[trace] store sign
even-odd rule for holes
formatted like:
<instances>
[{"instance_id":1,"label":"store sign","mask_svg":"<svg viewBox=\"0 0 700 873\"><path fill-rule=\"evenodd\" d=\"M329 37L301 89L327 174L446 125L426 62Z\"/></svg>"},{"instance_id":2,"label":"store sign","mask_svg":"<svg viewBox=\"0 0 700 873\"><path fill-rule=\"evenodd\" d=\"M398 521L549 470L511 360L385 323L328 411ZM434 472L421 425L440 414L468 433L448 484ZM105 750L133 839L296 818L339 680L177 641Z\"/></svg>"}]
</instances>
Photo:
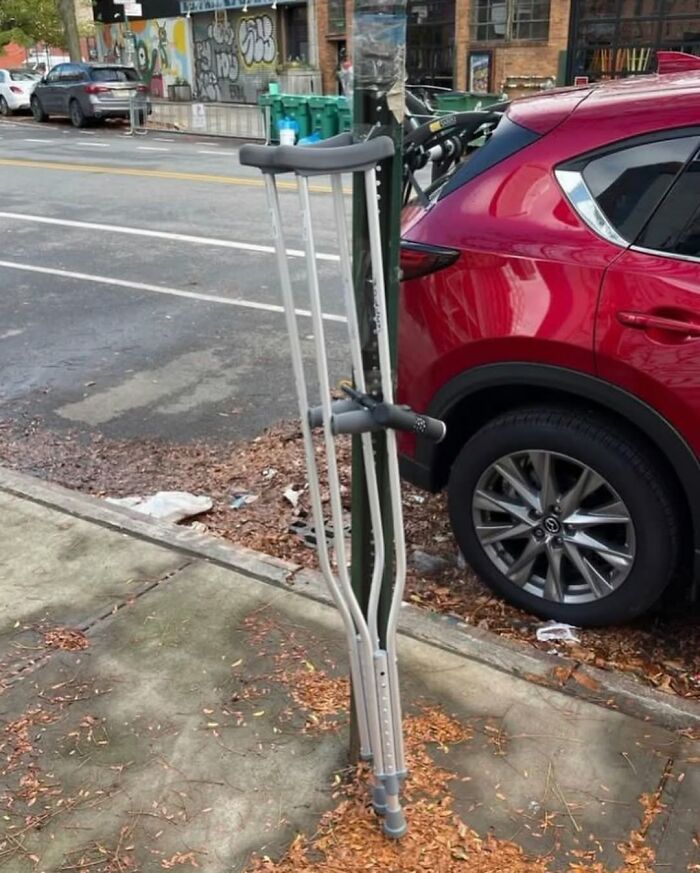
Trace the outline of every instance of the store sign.
<instances>
[{"instance_id":1,"label":"store sign","mask_svg":"<svg viewBox=\"0 0 700 873\"><path fill-rule=\"evenodd\" d=\"M126 16L137 17L142 16L142 4L137 2L131 2L131 0L127 0L124 4L124 12Z\"/></svg>"},{"instance_id":2,"label":"store sign","mask_svg":"<svg viewBox=\"0 0 700 873\"><path fill-rule=\"evenodd\" d=\"M272 0L239 0L180 0L180 10L181 14L207 12L226 9L240 9L244 7L254 7L267 6L271 5Z\"/></svg>"}]
</instances>

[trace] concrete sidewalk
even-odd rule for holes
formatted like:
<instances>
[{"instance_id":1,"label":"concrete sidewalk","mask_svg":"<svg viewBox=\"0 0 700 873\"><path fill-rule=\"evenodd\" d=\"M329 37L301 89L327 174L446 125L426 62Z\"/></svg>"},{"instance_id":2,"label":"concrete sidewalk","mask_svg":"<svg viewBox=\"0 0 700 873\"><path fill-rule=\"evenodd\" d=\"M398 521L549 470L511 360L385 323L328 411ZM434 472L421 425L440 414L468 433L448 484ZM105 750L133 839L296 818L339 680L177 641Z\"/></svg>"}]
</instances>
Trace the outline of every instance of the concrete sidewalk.
<instances>
[{"instance_id":1,"label":"concrete sidewalk","mask_svg":"<svg viewBox=\"0 0 700 873\"><path fill-rule=\"evenodd\" d=\"M435 621L435 644L402 636L401 660L408 742L415 777L408 787L410 837L398 847L387 846L356 791L347 786L346 651L334 609L285 587L272 561L268 581L216 565L191 548L181 549L89 520L91 500L74 495L53 505L0 489L3 535L0 569L0 870L123 873L198 869L213 873L251 869L310 870L425 870L678 871L700 869L696 830L700 808L700 753L695 742L683 734L521 679L438 646L441 625ZM308 850L294 837L301 831L311 839Z\"/></svg>"}]
</instances>

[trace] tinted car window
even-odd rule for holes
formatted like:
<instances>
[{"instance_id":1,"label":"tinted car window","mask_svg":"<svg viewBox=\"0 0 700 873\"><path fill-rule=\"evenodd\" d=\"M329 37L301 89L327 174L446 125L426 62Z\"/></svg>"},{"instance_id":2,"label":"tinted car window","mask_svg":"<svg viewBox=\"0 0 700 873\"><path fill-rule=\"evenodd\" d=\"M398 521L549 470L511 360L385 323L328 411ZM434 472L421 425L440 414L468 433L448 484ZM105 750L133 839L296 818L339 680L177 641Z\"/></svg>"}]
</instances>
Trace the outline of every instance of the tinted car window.
<instances>
[{"instance_id":1,"label":"tinted car window","mask_svg":"<svg viewBox=\"0 0 700 873\"><path fill-rule=\"evenodd\" d=\"M84 71L80 66L73 64L66 64L62 66L60 77L60 81L80 81L84 76Z\"/></svg>"},{"instance_id":2,"label":"tinted car window","mask_svg":"<svg viewBox=\"0 0 700 873\"><path fill-rule=\"evenodd\" d=\"M645 248L694 257L700 257L700 154L696 154L656 211L638 238L637 244Z\"/></svg>"},{"instance_id":3,"label":"tinted car window","mask_svg":"<svg viewBox=\"0 0 700 873\"><path fill-rule=\"evenodd\" d=\"M51 71L46 78L47 83L56 83L61 75L62 70L65 65L60 65L51 70Z\"/></svg>"},{"instance_id":4,"label":"tinted car window","mask_svg":"<svg viewBox=\"0 0 700 873\"><path fill-rule=\"evenodd\" d=\"M114 67L112 68L96 68L92 70L92 77L93 81L104 82L135 82L139 81L138 73L133 69L121 67Z\"/></svg>"},{"instance_id":5,"label":"tinted car window","mask_svg":"<svg viewBox=\"0 0 700 873\"><path fill-rule=\"evenodd\" d=\"M700 143L698 136L688 136L627 147L589 161L583 170L583 178L589 190L607 219L619 234L627 241L633 241L670 188L683 167Z\"/></svg>"}]
</instances>

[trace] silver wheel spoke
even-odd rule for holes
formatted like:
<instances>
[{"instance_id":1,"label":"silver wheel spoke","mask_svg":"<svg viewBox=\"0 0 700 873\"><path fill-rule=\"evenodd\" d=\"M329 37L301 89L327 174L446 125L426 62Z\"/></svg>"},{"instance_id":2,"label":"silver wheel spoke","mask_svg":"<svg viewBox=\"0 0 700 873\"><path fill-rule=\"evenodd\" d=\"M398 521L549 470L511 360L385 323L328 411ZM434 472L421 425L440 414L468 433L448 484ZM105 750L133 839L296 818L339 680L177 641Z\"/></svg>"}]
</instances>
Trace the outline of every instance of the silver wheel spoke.
<instances>
[{"instance_id":1,"label":"silver wheel spoke","mask_svg":"<svg viewBox=\"0 0 700 873\"><path fill-rule=\"evenodd\" d=\"M529 523L529 518L528 509L524 506L513 501L501 495L481 490L477 490L474 499L474 507L482 510L500 512L506 513L522 522Z\"/></svg>"},{"instance_id":2,"label":"silver wheel spoke","mask_svg":"<svg viewBox=\"0 0 700 873\"><path fill-rule=\"evenodd\" d=\"M534 563L538 556L542 553L544 546L535 540L531 540L527 544L520 555L508 569L507 575L510 580L521 587L527 584L530 579Z\"/></svg>"},{"instance_id":3,"label":"silver wheel spoke","mask_svg":"<svg viewBox=\"0 0 700 873\"><path fill-rule=\"evenodd\" d=\"M545 512L547 508L554 504L559 496L559 490L556 479L554 468L554 458L550 452L540 452L530 451L528 455L540 483L540 487L539 508L541 512Z\"/></svg>"},{"instance_id":4,"label":"silver wheel spoke","mask_svg":"<svg viewBox=\"0 0 700 873\"><path fill-rule=\"evenodd\" d=\"M587 549L595 552L614 567L628 569L632 561L632 556L628 551L623 551L596 538L584 532L579 532L567 539L579 548Z\"/></svg>"},{"instance_id":5,"label":"silver wheel spoke","mask_svg":"<svg viewBox=\"0 0 700 873\"><path fill-rule=\"evenodd\" d=\"M538 493L524 477L522 472L511 457L506 457L493 466L500 475L532 509L540 511L540 497Z\"/></svg>"},{"instance_id":6,"label":"silver wheel spoke","mask_svg":"<svg viewBox=\"0 0 700 873\"><path fill-rule=\"evenodd\" d=\"M529 535L532 525L522 522L518 524L510 524L488 523L477 525L476 530L482 545L489 545L504 541L504 540L520 538Z\"/></svg>"},{"instance_id":7,"label":"silver wheel spoke","mask_svg":"<svg viewBox=\"0 0 700 873\"><path fill-rule=\"evenodd\" d=\"M545 599L557 602L562 602L564 598L564 592L562 582L561 568L562 556L562 549L548 544L547 548L548 568L543 591L544 600Z\"/></svg>"},{"instance_id":8,"label":"silver wheel spoke","mask_svg":"<svg viewBox=\"0 0 700 873\"><path fill-rule=\"evenodd\" d=\"M580 574L596 598L604 597L612 591L613 587L607 579L585 558L581 554L576 545L570 542L565 542L564 547L566 555Z\"/></svg>"},{"instance_id":9,"label":"silver wheel spoke","mask_svg":"<svg viewBox=\"0 0 700 873\"><path fill-rule=\"evenodd\" d=\"M562 496L561 501L561 509L564 517L569 516L578 510L584 499L606 483L597 473L585 466L582 470L578 480L567 493Z\"/></svg>"},{"instance_id":10,"label":"silver wheel spoke","mask_svg":"<svg viewBox=\"0 0 700 873\"><path fill-rule=\"evenodd\" d=\"M627 524L631 520L622 501L617 500L595 509L587 510L575 511L569 516L564 519L565 523L571 525L581 528L604 524L617 524L622 523Z\"/></svg>"}]
</instances>

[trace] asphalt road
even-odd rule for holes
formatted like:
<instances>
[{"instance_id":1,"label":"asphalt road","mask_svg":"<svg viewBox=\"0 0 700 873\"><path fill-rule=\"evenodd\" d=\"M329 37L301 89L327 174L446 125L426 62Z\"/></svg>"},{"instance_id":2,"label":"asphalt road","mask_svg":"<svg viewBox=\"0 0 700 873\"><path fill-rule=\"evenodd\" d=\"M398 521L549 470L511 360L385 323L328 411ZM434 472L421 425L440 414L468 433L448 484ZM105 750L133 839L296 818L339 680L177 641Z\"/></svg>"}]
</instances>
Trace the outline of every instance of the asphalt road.
<instances>
[{"instance_id":1,"label":"asphalt road","mask_svg":"<svg viewBox=\"0 0 700 873\"><path fill-rule=\"evenodd\" d=\"M236 146L227 141L153 133L132 139L121 126L78 131L61 122L39 125L28 118L0 122L0 419L40 415L51 428L97 430L111 437L161 437L175 440L248 438L279 419L297 415L268 214L261 177L238 163ZM328 179L318 179L313 184L322 296L333 377L346 375L348 359ZM281 197L290 250L302 248L298 198L291 182L285 182ZM305 262L299 250L290 259L299 309L307 309ZM311 320L302 314L299 321L307 352L311 352Z\"/></svg>"}]
</instances>

